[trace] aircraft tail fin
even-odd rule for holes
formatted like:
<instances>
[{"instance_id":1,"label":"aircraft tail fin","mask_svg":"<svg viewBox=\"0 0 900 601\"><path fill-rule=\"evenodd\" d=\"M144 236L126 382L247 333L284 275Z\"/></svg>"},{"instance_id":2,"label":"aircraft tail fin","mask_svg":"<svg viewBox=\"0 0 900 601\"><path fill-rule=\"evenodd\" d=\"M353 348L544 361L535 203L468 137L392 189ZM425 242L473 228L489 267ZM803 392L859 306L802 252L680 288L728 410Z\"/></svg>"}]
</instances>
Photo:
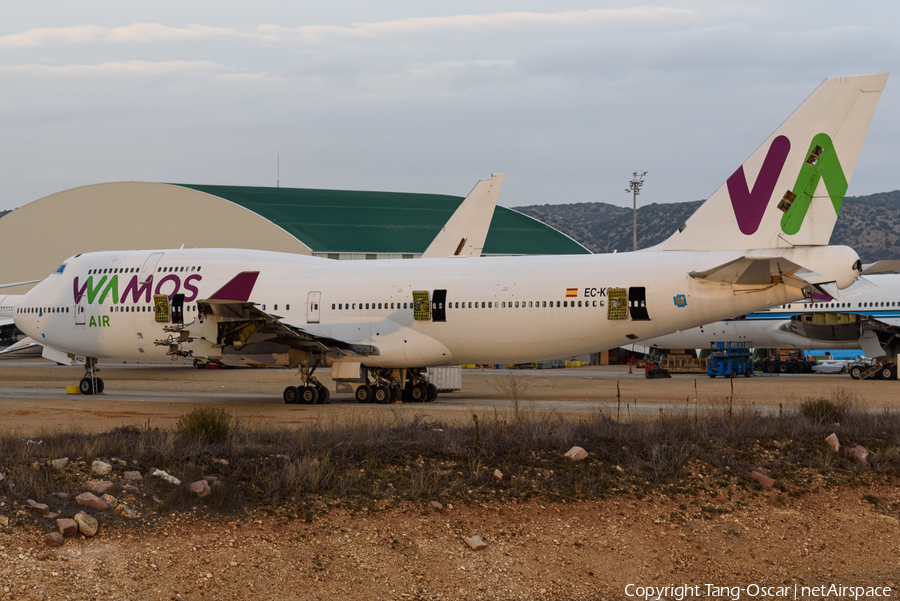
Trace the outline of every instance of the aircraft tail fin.
<instances>
[{"instance_id":1,"label":"aircraft tail fin","mask_svg":"<svg viewBox=\"0 0 900 601\"><path fill-rule=\"evenodd\" d=\"M477 257L481 255L505 174L492 174L491 180L480 180L454 213L423 254L421 258Z\"/></svg>"},{"instance_id":2,"label":"aircraft tail fin","mask_svg":"<svg viewBox=\"0 0 900 601\"><path fill-rule=\"evenodd\" d=\"M888 74L828 78L791 115L701 206L687 221L685 226L653 250L744 250L822 245L828 244L874 112Z\"/></svg>"}]
</instances>

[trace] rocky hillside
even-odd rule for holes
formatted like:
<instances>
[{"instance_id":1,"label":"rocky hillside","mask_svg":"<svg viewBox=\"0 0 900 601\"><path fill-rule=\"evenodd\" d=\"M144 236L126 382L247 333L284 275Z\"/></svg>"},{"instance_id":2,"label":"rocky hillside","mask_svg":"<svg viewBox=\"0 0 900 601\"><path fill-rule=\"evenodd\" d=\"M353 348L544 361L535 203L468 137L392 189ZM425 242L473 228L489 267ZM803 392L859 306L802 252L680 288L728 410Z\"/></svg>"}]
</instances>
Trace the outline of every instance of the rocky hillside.
<instances>
[{"instance_id":1,"label":"rocky hillside","mask_svg":"<svg viewBox=\"0 0 900 601\"><path fill-rule=\"evenodd\" d=\"M886 259L900 259L900 190L859 197L847 197L830 242L849 246L857 251L864 262ZM519 207L514 209L542 221L565 233L594 252L600 253L631 250L632 246L632 209L598 202L554 205L538 205ZM686 202L638 206L638 248L645 248L663 241L685 222L703 201Z\"/></svg>"}]
</instances>

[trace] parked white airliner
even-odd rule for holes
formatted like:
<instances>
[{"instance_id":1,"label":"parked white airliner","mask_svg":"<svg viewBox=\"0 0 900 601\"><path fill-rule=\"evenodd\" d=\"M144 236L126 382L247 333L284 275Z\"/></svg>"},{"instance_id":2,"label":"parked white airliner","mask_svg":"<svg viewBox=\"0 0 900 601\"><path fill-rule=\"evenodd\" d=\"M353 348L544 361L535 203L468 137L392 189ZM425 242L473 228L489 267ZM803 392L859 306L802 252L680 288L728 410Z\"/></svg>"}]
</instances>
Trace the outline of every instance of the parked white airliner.
<instances>
[{"instance_id":1,"label":"parked white airliner","mask_svg":"<svg viewBox=\"0 0 900 601\"><path fill-rule=\"evenodd\" d=\"M849 287L861 272L858 257L851 248L827 245L886 77L882 75L829 78L788 118L670 239L653 250L613 255L426 259L411 261L347 262L270 252L226 249L119 251L75 255L18 301L12 311L17 327L44 346L44 356L61 362L84 361L87 373L80 386L86 394L103 390L94 368L97 357L153 358L188 356L215 363L299 367L304 387L284 390L285 402L314 402L329 395L312 374L317 366L331 363L333 376L364 378L356 399L384 401L402 394L410 400L433 399L434 392L418 370L430 364L519 362L549 359L610 348L804 298L820 286Z\"/></svg>"}]
</instances>

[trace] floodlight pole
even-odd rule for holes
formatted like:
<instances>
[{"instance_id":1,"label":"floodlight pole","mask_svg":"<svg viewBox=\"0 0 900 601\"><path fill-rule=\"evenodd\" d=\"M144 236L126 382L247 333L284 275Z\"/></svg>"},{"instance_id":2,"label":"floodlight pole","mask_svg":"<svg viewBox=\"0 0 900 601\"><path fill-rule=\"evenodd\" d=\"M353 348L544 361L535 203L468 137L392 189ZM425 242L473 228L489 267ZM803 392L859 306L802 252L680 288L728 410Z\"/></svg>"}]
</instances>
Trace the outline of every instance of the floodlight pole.
<instances>
[{"instance_id":1,"label":"floodlight pole","mask_svg":"<svg viewBox=\"0 0 900 601\"><path fill-rule=\"evenodd\" d=\"M636 221L636 196L640 194L640 190L643 184L643 179L647 172L645 171L641 172L635 171L632 179L629 183L629 187L624 190L627 192L633 192L633 250L637 251Z\"/></svg>"}]
</instances>

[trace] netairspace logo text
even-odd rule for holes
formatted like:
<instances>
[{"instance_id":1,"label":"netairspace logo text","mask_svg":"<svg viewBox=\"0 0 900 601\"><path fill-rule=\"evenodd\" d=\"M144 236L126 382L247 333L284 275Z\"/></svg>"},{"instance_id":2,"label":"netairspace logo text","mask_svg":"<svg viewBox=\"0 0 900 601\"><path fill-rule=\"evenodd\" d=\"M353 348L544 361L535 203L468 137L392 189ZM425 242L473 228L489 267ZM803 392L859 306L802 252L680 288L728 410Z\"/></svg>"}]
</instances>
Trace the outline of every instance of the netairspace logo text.
<instances>
[{"instance_id":1,"label":"netairspace logo text","mask_svg":"<svg viewBox=\"0 0 900 601\"><path fill-rule=\"evenodd\" d=\"M743 599L790 599L794 600L817 599L851 599L855 600L864 599L891 598L891 587L872 587L837 585L801 586L795 584L790 586L770 586L751 584L740 586L723 586L711 584L655 586L643 586L629 583L624 589L627 597L651 601L662 598L677 601L694 598L715 599L728 599L732 601L739 601Z\"/></svg>"}]
</instances>

